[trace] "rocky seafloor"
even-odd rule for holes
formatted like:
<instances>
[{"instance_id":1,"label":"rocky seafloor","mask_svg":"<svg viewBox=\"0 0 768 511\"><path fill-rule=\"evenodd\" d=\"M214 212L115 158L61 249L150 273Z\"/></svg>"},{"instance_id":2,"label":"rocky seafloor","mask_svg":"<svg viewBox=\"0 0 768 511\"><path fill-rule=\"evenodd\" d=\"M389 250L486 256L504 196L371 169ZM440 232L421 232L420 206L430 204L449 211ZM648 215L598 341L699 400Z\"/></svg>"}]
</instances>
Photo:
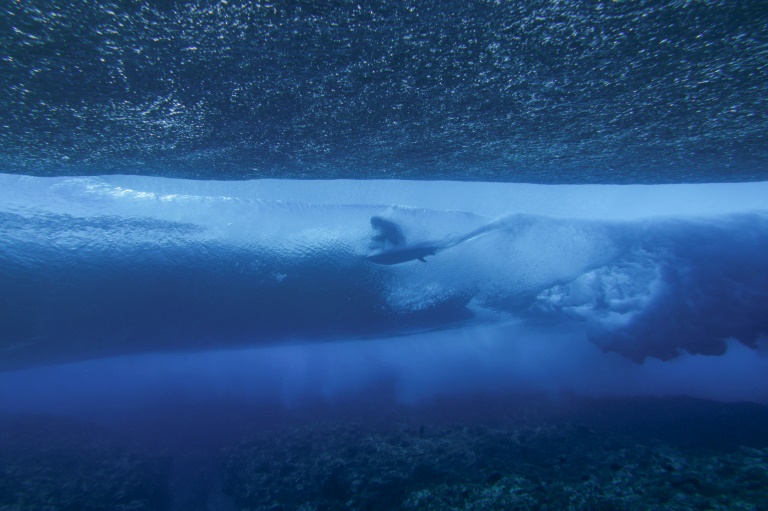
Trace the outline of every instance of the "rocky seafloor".
<instances>
[{"instance_id":1,"label":"rocky seafloor","mask_svg":"<svg viewBox=\"0 0 768 511\"><path fill-rule=\"evenodd\" d=\"M345 413L285 417L266 426L255 421L250 430L226 437L208 450L174 447L112 435L105 430L68 420L39 417L5 418L0 425L0 510L208 510L213 511L350 510L768 510L768 407L751 404L724 404L683 398L583 401L545 412L508 405L503 411L488 403L449 403L430 409L394 409L380 415Z\"/></svg>"}]
</instances>

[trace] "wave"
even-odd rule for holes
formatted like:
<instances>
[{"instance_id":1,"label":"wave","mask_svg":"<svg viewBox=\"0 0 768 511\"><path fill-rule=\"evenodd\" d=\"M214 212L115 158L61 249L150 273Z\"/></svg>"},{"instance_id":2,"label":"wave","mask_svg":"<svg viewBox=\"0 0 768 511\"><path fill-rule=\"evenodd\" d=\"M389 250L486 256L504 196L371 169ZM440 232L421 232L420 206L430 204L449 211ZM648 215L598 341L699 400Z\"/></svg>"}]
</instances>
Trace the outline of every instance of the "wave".
<instances>
[{"instance_id":1,"label":"wave","mask_svg":"<svg viewBox=\"0 0 768 511\"><path fill-rule=\"evenodd\" d=\"M384 205L355 205L291 202L220 195L162 193L162 180L147 178L144 189L128 189L97 179L7 178L0 214L0 369L132 353L205 350L215 348L391 336L426 330L452 328L472 322L555 321L585 329L596 345L639 361L649 356L669 360L682 352L721 355L730 336L752 347L768 330L768 215L758 212L700 217L656 217L632 220L578 219L519 213L493 218L467 212ZM437 248L424 263L416 257L383 266L370 258L413 247Z\"/></svg>"}]
</instances>

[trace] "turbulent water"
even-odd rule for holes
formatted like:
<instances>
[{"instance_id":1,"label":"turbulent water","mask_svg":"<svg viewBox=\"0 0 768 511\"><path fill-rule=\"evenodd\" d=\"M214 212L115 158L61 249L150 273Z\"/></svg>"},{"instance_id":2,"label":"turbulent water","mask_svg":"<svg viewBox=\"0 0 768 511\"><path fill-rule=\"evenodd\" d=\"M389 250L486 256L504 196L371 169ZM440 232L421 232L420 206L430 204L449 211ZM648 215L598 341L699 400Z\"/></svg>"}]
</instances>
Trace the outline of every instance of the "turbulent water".
<instances>
[{"instance_id":1,"label":"turbulent water","mask_svg":"<svg viewBox=\"0 0 768 511\"><path fill-rule=\"evenodd\" d=\"M2 3L0 19L0 162L7 171L45 175L122 173L222 179L266 177L446 179L578 183L746 181L766 178L768 118L765 90L765 64L768 59L768 13L762 0L730 1L645 0L609 2L543 1L329 1L64 2L38 0Z\"/></svg>"},{"instance_id":2,"label":"turbulent water","mask_svg":"<svg viewBox=\"0 0 768 511\"><path fill-rule=\"evenodd\" d=\"M207 194L208 184L178 183L152 178L36 178L3 176L0 264L2 364L4 368L127 353L231 347L288 342L402 335L420 330L453 328L475 322L500 324L513 319L572 323L575 329L584 326L595 344L641 362L647 356L670 360L681 353L722 355L730 336L753 348L768 329L768 212L741 203L735 212L704 215L659 215L658 208L675 208L659 202L640 218L566 218L519 212L492 218L474 212L398 206L395 186L389 203L360 205L323 202L325 188L336 188L353 200L355 184L315 184L315 202L292 202L258 197L278 193L235 183L217 186L235 195ZM517 186L484 185L470 202L521 194ZM726 209L766 192L766 186L735 187ZM438 191L426 183L398 183L403 192ZM290 182L277 182L273 187L291 196ZM571 190L587 202L591 191Z\"/></svg>"}]
</instances>

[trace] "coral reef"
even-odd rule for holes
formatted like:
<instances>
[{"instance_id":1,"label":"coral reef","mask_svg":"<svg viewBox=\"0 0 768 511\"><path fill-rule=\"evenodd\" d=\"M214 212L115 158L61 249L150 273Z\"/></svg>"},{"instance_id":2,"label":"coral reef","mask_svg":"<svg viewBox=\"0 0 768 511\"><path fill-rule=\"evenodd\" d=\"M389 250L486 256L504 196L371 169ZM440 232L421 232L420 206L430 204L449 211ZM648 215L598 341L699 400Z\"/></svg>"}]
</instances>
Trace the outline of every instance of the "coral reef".
<instances>
[{"instance_id":1,"label":"coral reef","mask_svg":"<svg viewBox=\"0 0 768 511\"><path fill-rule=\"evenodd\" d=\"M5 419L0 432L0 511L105 511L146 511L162 509L167 505L166 486L170 460L165 456L148 452L143 449L130 449L107 440L100 432L61 420L47 417L27 418L20 420Z\"/></svg>"},{"instance_id":2,"label":"coral reef","mask_svg":"<svg viewBox=\"0 0 768 511\"><path fill-rule=\"evenodd\" d=\"M747 403L722 403L684 398L638 398L558 401L550 406L540 399L510 400L477 397L463 401L455 399L429 406L379 408L361 406L277 413L269 420L266 413L244 418L212 404L208 409L210 421L183 415L176 409L167 423L158 420L125 424L122 430L92 426L87 421L52 417L0 417L0 511L316 511L453 510L458 511L539 510L627 511L664 510L758 511L768 509L768 407ZM215 431L219 420L234 427Z\"/></svg>"},{"instance_id":3,"label":"coral reef","mask_svg":"<svg viewBox=\"0 0 768 511\"><path fill-rule=\"evenodd\" d=\"M259 435L232 448L226 466L225 490L234 496L239 509L252 511L307 510L500 510L544 510L755 509L768 509L768 450L743 447L728 453L679 448L658 442L640 443L631 437L608 434L577 425L561 424L499 428L478 425L431 428L398 428L388 431L376 431L353 425L336 423L319 423L276 433Z\"/></svg>"}]
</instances>

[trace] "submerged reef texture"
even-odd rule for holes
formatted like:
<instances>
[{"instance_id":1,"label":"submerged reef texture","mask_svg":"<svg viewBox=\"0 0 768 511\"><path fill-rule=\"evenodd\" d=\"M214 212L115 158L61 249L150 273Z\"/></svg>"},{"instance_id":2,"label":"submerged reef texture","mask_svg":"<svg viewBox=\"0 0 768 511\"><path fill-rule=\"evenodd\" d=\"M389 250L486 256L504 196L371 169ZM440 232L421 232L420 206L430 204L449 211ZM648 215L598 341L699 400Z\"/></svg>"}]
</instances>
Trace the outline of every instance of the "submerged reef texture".
<instances>
[{"instance_id":1,"label":"submerged reef texture","mask_svg":"<svg viewBox=\"0 0 768 511\"><path fill-rule=\"evenodd\" d=\"M225 490L233 496L238 509L259 510L317 509L332 510L493 510L576 509L580 510L717 509L765 509L768 504L768 449L742 448L730 453L692 452L658 443L642 444L620 435L606 435L585 427L554 425L508 428L465 426L374 431L348 425L320 424L293 430L276 436L268 435L239 445L228 458Z\"/></svg>"},{"instance_id":2,"label":"submerged reef texture","mask_svg":"<svg viewBox=\"0 0 768 511\"><path fill-rule=\"evenodd\" d=\"M91 428L78 423L43 417L28 417L23 419L3 417L0 429L0 511L26 511L30 510L67 511L148 511L165 508L167 500L167 476L170 464L169 457L151 453L144 449L128 448L109 440Z\"/></svg>"},{"instance_id":3,"label":"submerged reef texture","mask_svg":"<svg viewBox=\"0 0 768 511\"><path fill-rule=\"evenodd\" d=\"M579 401L556 410L530 404L508 408L508 414L463 406L463 414L452 408L456 401L427 409L391 409L374 417L365 412L353 418L347 412L286 417L266 428L263 421L253 422L251 432L227 436L226 441L208 445L207 452L189 431L193 424L186 417L165 432L173 442L154 431L154 448L124 438L120 441L83 424L44 417L4 418L0 431L0 511L43 510L182 510L190 511L369 510L663 510L760 510L768 508L768 440L764 433L768 420L768 409L760 405L715 403L684 398L653 399ZM208 421L196 434L201 438L216 430ZM187 445L181 449L178 438L187 435ZM232 424L232 415L221 420Z\"/></svg>"}]
</instances>

